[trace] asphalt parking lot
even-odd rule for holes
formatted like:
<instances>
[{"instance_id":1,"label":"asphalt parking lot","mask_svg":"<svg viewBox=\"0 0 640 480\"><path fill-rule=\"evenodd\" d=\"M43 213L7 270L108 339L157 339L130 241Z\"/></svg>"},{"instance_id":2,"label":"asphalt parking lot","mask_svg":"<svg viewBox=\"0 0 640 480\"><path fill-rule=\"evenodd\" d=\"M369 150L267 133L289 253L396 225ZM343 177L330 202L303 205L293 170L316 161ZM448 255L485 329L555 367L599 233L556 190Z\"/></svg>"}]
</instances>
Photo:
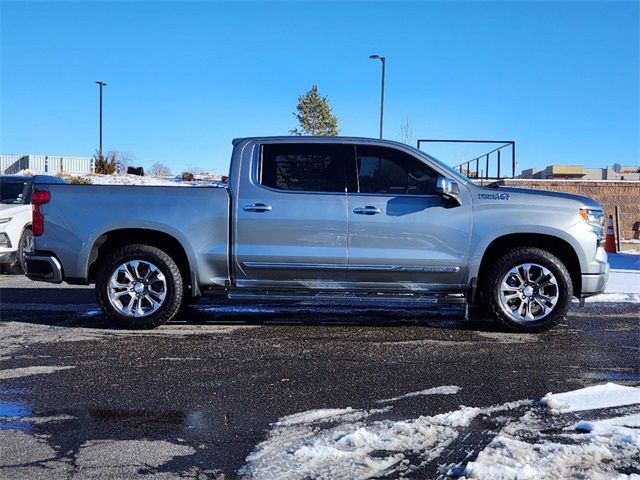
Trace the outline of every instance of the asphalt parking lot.
<instances>
[{"instance_id":1,"label":"asphalt parking lot","mask_svg":"<svg viewBox=\"0 0 640 480\"><path fill-rule=\"evenodd\" d=\"M364 412L375 421L417 419L469 407L483 407L539 399L549 392L562 392L609 381L624 385L640 385L640 304L592 303L580 308L575 304L565 322L551 332L524 335L500 332L484 321L466 322L461 309L379 310L313 306L225 305L204 298L180 320L153 331L116 331L99 311L91 288L37 284L19 276L0 276L0 478L237 478L270 478L251 469L265 459L256 448L274 436L274 426L283 417L320 409L340 409L346 413ZM498 429L517 408L497 417L486 417L467 443L453 442L429 458L406 455L403 462L416 468L395 469L389 477L443 478L442 466L471 460L490 432ZM632 462L618 471L625 473L640 473ZM385 454L373 452L371 459L382 458Z\"/></svg>"}]
</instances>

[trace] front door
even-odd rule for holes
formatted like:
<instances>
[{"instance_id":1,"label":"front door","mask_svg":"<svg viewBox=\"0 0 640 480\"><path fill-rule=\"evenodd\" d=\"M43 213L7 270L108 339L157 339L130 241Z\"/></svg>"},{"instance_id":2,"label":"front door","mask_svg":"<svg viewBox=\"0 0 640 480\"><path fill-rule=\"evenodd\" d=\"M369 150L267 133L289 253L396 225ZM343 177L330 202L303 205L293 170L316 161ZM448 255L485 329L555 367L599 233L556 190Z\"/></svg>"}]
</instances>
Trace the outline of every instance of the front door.
<instances>
[{"instance_id":1,"label":"front door","mask_svg":"<svg viewBox=\"0 0 640 480\"><path fill-rule=\"evenodd\" d=\"M421 159L395 148L365 145L356 145L356 159L357 191L348 194L348 257L347 282L354 288L376 291L404 291L408 292L449 291L459 288L466 278L472 225L471 199L467 189L461 186L462 205L452 205L435 192L438 173Z\"/></svg>"},{"instance_id":2,"label":"front door","mask_svg":"<svg viewBox=\"0 0 640 480\"><path fill-rule=\"evenodd\" d=\"M346 163L352 163L354 149L338 145L303 143L267 143L259 146L250 166L244 164L237 198L234 203L235 215L234 243L235 247L235 279L237 287L334 289L346 277L347 251L347 236Z\"/></svg>"}]
</instances>

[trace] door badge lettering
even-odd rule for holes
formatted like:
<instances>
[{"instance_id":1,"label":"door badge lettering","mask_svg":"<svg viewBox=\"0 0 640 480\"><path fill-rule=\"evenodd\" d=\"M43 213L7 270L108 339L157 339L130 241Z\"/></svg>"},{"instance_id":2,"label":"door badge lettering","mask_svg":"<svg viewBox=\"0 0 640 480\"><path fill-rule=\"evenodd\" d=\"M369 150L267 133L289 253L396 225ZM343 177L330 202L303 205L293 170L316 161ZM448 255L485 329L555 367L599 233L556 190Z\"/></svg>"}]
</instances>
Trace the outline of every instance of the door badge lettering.
<instances>
[{"instance_id":1,"label":"door badge lettering","mask_svg":"<svg viewBox=\"0 0 640 480\"><path fill-rule=\"evenodd\" d=\"M491 193L493 194L485 193L478 193L478 198L482 200L508 200L510 199L510 195L506 193Z\"/></svg>"}]
</instances>

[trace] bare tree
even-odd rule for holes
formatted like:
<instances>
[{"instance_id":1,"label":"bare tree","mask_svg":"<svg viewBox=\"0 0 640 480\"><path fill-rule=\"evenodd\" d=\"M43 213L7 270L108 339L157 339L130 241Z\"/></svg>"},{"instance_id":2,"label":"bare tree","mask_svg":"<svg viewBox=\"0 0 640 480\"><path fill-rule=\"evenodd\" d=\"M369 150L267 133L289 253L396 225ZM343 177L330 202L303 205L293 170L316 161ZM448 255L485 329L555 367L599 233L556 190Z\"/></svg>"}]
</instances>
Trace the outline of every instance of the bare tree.
<instances>
[{"instance_id":1,"label":"bare tree","mask_svg":"<svg viewBox=\"0 0 640 480\"><path fill-rule=\"evenodd\" d=\"M172 174L170 167L161 162L155 162L151 167L150 171L150 175L158 177L164 177L171 176Z\"/></svg>"},{"instance_id":2,"label":"bare tree","mask_svg":"<svg viewBox=\"0 0 640 480\"><path fill-rule=\"evenodd\" d=\"M406 144L411 145L413 142L414 133L413 135L413 121L409 117L405 117L401 124L399 134L399 141Z\"/></svg>"},{"instance_id":3,"label":"bare tree","mask_svg":"<svg viewBox=\"0 0 640 480\"><path fill-rule=\"evenodd\" d=\"M119 161L121 167L120 172L126 172L127 167L134 166L138 161L136 155L131 152L116 152L118 163Z\"/></svg>"}]
</instances>

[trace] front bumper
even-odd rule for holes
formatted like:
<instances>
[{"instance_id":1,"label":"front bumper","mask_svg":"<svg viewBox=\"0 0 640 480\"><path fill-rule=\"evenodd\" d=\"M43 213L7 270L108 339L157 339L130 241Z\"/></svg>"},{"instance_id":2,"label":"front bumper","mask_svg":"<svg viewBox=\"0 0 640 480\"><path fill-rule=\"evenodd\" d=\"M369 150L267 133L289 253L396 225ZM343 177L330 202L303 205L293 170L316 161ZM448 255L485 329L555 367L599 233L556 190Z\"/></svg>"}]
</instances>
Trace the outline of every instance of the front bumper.
<instances>
[{"instance_id":1,"label":"front bumper","mask_svg":"<svg viewBox=\"0 0 640 480\"><path fill-rule=\"evenodd\" d=\"M3 251L5 252L0 252L0 264L10 263L14 263L17 258L17 251Z\"/></svg>"},{"instance_id":2,"label":"front bumper","mask_svg":"<svg viewBox=\"0 0 640 480\"><path fill-rule=\"evenodd\" d=\"M63 277L62 267L58 259L53 256L49 255L27 254L26 259L26 270L25 275L32 280L54 283L62 283Z\"/></svg>"},{"instance_id":3,"label":"front bumper","mask_svg":"<svg viewBox=\"0 0 640 480\"><path fill-rule=\"evenodd\" d=\"M606 287L609 274L609 264L606 263L605 271L601 273L586 274L582 274L582 286L581 297L583 298L588 297L602 293Z\"/></svg>"}]
</instances>

